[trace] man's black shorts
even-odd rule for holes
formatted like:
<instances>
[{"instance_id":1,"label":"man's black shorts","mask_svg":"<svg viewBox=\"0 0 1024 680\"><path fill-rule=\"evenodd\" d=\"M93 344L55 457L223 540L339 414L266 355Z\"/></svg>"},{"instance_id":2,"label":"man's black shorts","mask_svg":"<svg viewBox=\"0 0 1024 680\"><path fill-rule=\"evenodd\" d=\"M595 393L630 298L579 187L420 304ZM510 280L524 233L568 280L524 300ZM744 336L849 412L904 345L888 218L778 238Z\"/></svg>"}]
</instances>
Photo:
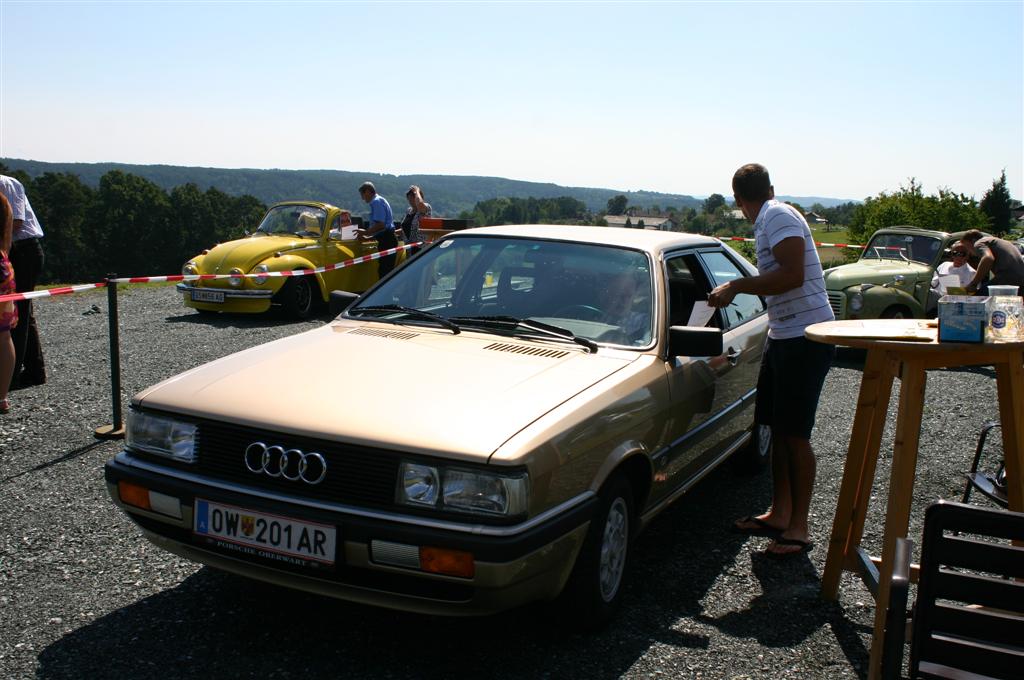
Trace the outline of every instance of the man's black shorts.
<instances>
[{"instance_id":1,"label":"man's black shorts","mask_svg":"<svg viewBox=\"0 0 1024 680\"><path fill-rule=\"evenodd\" d=\"M831 365L835 352L835 346L811 341L803 337L781 340L767 339L760 371L755 406L755 421L760 424L771 425L774 435L789 435L809 440L813 429L819 397L827 373Z\"/></svg>"}]
</instances>

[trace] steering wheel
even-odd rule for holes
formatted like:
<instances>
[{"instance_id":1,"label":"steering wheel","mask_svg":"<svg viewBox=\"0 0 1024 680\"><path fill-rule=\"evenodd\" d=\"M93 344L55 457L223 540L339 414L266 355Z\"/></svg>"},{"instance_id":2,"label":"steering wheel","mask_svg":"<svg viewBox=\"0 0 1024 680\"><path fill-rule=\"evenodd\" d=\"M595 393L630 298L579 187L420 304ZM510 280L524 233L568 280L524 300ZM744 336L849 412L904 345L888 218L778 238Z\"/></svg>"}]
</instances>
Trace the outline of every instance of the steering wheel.
<instances>
[{"instance_id":1,"label":"steering wheel","mask_svg":"<svg viewBox=\"0 0 1024 680\"><path fill-rule=\"evenodd\" d=\"M552 316L566 318L574 318L582 320L599 321L604 317L604 312L600 309L591 305L579 304L573 304L562 307L554 312Z\"/></svg>"}]
</instances>

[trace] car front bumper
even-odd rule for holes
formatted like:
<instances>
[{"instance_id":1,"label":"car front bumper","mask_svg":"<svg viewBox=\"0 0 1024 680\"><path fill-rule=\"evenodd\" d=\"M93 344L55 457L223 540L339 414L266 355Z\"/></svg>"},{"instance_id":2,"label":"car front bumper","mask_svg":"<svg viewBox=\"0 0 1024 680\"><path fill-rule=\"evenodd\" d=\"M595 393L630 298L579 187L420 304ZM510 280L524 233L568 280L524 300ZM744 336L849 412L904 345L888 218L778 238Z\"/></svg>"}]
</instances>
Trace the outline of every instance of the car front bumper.
<instances>
[{"instance_id":1,"label":"car front bumper","mask_svg":"<svg viewBox=\"0 0 1024 680\"><path fill-rule=\"evenodd\" d=\"M186 283L179 283L175 286L177 291L183 294L184 304L189 307L206 311L245 312L257 313L266 311L270 308L272 298L280 287L266 290L248 290L242 289L197 287ZM205 293L222 294L222 301L202 300L194 299L193 291Z\"/></svg>"},{"instance_id":2,"label":"car front bumper","mask_svg":"<svg viewBox=\"0 0 1024 680\"><path fill-rule=\"evenodd\" d=\"M486 615L533 601L554 598L565 585L587 531L597 497L588 494L542 520L511 526L453 525L443 522L432 522L388 512L376 512L270 497L255 490L187 478L176 470L161 471L159 467L123 452L105 465L105 477L112 500L139 526L150 541L169 552L226 571L296 589L360 603L428 614L457 615ZM304 521L330 525L336 528L337 539L334 565L324 570L279 563L224 548L193 531L196 498ZM398 546L413 550L425 546L472 553L475 572L470 579L429 573L415 566L394 566L383 548ZM123 502L119 489L120 481L140 486L161 495L160 511L143 509Z\"/></svg>"}]
</instances>

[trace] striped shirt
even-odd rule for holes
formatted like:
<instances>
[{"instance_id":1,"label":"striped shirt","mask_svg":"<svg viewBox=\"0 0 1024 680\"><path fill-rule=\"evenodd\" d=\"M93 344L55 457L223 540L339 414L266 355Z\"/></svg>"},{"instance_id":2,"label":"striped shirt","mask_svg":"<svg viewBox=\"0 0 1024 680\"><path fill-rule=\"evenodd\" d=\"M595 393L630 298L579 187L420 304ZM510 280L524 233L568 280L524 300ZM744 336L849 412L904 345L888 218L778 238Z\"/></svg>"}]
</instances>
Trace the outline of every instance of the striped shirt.
<instances>
[{"instance_id":1,"label":"striped shirt","mask_svg":"<svg viewBox=\"0 0 1024 680\"><path fill-rule=\"evenodd\" d=\"M805 327L815 323L834 320L834 315L828 301L821 264L810 230L804 218L797 210L786 204L775 200L768 200L762 207L754 224L755 243L759 273L764 274L777 270L779 266L773 255L773 248L786 238L799 237L805 241L804 265L805 269L803 285L781 294L765 296L769 319L769 337L775 339L786 339L804 336Z\"/></svg>"}]
</instances>

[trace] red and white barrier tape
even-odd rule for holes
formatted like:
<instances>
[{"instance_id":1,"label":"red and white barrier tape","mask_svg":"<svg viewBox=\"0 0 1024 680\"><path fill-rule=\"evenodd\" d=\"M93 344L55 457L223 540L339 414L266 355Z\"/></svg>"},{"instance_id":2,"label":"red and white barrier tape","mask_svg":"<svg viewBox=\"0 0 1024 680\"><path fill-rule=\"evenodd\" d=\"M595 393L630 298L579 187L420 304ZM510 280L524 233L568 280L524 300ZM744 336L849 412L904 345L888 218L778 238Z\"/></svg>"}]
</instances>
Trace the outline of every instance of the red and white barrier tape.
<instances>
[{"instance_id":1,"label":"red and white barrier tape","mask_svg":"<svg viewBox=\"0 0 1024 680\"><path fill-rule=\"evenodd\" d=\"M378 259L422 244L422 241L366 255L318 268L251 274L215 274L175 275L119 278L111 279L116 283L152 283L234 278L257 278L303 276L339 269ZM99 282L30 292L18 293L0 296L0 302L24 300L73 293L90 289L105 287L108 282Z\"/></svg>"},{"instance_id":2,"label":"red and white barrier tape","mask_svg":"<svg viewBox=\"0 0 1024 680\"><path fill-rule=\"evenodd\" d=\"M86 290L105 287L107 284L105 281L100 283L84 284L27 292L17 293L0 296L0 302L14 301L69 294Z\"/></svg>"}]
</instances>

